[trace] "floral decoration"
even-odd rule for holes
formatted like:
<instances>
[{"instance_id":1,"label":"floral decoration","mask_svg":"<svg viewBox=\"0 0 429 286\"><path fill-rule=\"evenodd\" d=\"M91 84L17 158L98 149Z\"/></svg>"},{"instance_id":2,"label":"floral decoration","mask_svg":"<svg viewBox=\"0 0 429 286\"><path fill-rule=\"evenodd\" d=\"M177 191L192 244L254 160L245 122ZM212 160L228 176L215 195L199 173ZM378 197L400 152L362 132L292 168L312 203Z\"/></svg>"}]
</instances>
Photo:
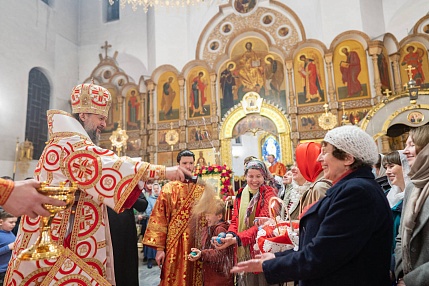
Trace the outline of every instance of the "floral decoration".
<instances>
[{"instance_id":1,"label":"floral decoration","mask_svg":"<svg viewBox=\"0 0 429 286\"><path fill-rule=\"evenodd\" d=\"M225 200L228 196L235 195L233 194L232 179L232 173L233 175L232 169L225 165L198 166L200 165L198 165L195 170L196 175L197 175L201 177L205 175L220 175L220 197Z\"/></svg>"}]
</instances>

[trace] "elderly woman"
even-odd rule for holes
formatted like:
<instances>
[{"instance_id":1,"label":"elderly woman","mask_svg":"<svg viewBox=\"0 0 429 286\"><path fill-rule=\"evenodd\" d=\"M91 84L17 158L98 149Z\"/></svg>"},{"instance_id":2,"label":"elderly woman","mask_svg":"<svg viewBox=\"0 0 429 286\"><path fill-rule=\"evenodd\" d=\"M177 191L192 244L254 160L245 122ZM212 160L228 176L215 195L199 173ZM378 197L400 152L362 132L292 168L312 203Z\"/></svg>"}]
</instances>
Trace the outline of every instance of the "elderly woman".
<instances>
[{"instance_id":1,"label":"elderly woman","mask_svg":"<svg viewBox=\"0 0 429 286\"><path fill-rule=\"evenodd\" d=\"M353 126L342 126L329 131L326 135L322 144L322 151L318 159L324 171L324 177L332 181L333 186L326 192L326 196L313 205L300 220L300 230L299 251L290 250L274 254L266 253L255 259L240 263L231 272L263 272L266 279L270 284L299 280L299 286L315 285L319 286L344 285L372 285L376 286L389 285L390 281L389 275L392 235L392 215L385 196L379 185L375 181L370 167L378 160L377 146L369 135L357 127Z\"/></svg>"},{"instance_id":2,"label":"elderly woman","mask_svg":"<svg viewBox=\"0 0 429 286\"><path fill-rule=\"evenodd\" d=\"M395 252L396 260L396 277L399 277L397 285L405 285L410 286L419 285L428 285L429 277L429 199L428 201L429 192L429 126L425 125L411 130L408 137L404 153L411 168L409 175L412 184L408 184L405 189L404 203Z\"/></svg>"},{"instance_id":3,"label":"elderly woman","mask_svg":"<svg viewBox=\"0 0 429 286\"><path fill-rule=\"evenodd\" d=\"M269 199L275 196L276 190L270 185L272 181L272 177L264 162L257 160L252 160L247 163L245 170L247 185L239 190L234 203L232 219L226 237L222 240L223 244L214 244L219 250L235 244L237 247L236 252L238 261L243 261L255 257L253 245L256 243L256 237L258 229L258 223L253 224L256 218L263 219L260 217L269 217L268 206ZM248 286L257 285L267 285L266 281L262 274L249 273L239 277L237 281L239 285L244 285Z\"/></svg>"}]
</instances>

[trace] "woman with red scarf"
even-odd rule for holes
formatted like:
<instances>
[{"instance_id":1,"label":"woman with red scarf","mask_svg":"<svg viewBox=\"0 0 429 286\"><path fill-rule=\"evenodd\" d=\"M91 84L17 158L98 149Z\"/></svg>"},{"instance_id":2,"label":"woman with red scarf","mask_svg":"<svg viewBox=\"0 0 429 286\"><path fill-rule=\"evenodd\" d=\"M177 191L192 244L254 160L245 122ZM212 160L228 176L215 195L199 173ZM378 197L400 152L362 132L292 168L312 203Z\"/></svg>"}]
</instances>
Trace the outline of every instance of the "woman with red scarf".
<instances>
[{"instance_id":1,"label":"woman with red scarf","mask_svg":"<svg viewBox=\"0 0 429 286\"><path fill-rule=\"evenodd\" d=\"M320 199L325 197L326 192L332 185L331 181L323 178L322 167L321 163L317 161L319 155L321 150L321 146L319 143L311 142L300 144L297 147L295 155L296 155L296 163L302 175L307 181L311 183L301 194L299 206L299 215L301 216L303 212Z\"/></svg>"}]
</instances>

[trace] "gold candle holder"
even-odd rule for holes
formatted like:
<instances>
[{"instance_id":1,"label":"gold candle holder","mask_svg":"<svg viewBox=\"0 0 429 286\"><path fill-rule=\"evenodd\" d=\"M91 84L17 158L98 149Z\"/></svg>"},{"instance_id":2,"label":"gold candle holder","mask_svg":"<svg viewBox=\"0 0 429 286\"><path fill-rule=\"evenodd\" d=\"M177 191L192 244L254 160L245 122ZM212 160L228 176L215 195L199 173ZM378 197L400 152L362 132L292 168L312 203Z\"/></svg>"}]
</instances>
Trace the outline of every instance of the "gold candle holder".
<instances>
[{"instance_id":1,"label":"gold candle holder","mask_svg":"<svg viewBox=\"0 0 429 286\"><path fill-rule=\"evenodd\" d=\"M38 191L38 192L46 196L64 201L67 205L59 207L48 204L44 204L44 208L50 212L50 217L41 217L40 228L40 234L36 242L31 246L23 251L18 255L18 259L23 260L32 260L53 259L58 257L64 252L64 247L59 245L52 240L51 235L51 224L54 217L57 213L65 210L71 207L75 201L75 197L74 195L77 189L77 184L73 182L70 187L65 187L65 182L61 182L59 186L48 186L44 181Z\"/></svg>"}]
</instances>

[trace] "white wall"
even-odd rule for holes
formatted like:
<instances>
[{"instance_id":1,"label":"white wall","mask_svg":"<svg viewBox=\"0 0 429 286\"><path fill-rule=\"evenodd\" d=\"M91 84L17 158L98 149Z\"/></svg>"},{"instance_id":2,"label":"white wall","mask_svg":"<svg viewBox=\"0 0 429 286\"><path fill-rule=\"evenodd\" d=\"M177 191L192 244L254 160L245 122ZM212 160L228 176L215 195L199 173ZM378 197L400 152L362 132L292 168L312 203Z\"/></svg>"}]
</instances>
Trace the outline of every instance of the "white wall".
<instances>
[{"instance_id":1,"label":"white wall","mask_svg":"<svg viewBox=\"0 0 429 286\"><path fill-rule=\"evenodd\" d=\"M429 1L425 0L382 0L384 13L385 23L386 27L385 28L386 32L390 32L399 40L405 37L411 32L414 25L420 18L426 15L429 11Z\"/></svg>"},{"instance_id":2,"label":"white wall","mask_svg":"<svg viewBox=\"0 0 429 286\"><path fill-rule=\"evenodd\" d=\"M65 101L72 86L77 80L77 44L78 36L77 29L78 25L77 8L76 2L72 0L63 0L55 1L55 5L52 9L39 0L25 0L21 1L9 0L0 0L0 36L2 44L0 46L0 125L2 132L0 139L0 175L12 175L17 137L24 142L28 85L28 75L30 70L35 67L40 68L48 78L52 86L52 107L66 108Z\"/></svg>"},{"instance_id":3,"label":"white wall","mask_svg":"<svg viewBox=\"0 0 429 286\"><path fill-rule=\"evenodd\" d=\"M241 135L241 145L232 145L232 156L233 154L232 163L232 170L234 170L234 176L244 176L244 167L243 163L245 158L249 156L253 156L257 157L261 159L259 156L261 151L254 147L259 145L258 140L258 136L253 136L249 131L248 133Z\"/></svg>"}]
</instances>

